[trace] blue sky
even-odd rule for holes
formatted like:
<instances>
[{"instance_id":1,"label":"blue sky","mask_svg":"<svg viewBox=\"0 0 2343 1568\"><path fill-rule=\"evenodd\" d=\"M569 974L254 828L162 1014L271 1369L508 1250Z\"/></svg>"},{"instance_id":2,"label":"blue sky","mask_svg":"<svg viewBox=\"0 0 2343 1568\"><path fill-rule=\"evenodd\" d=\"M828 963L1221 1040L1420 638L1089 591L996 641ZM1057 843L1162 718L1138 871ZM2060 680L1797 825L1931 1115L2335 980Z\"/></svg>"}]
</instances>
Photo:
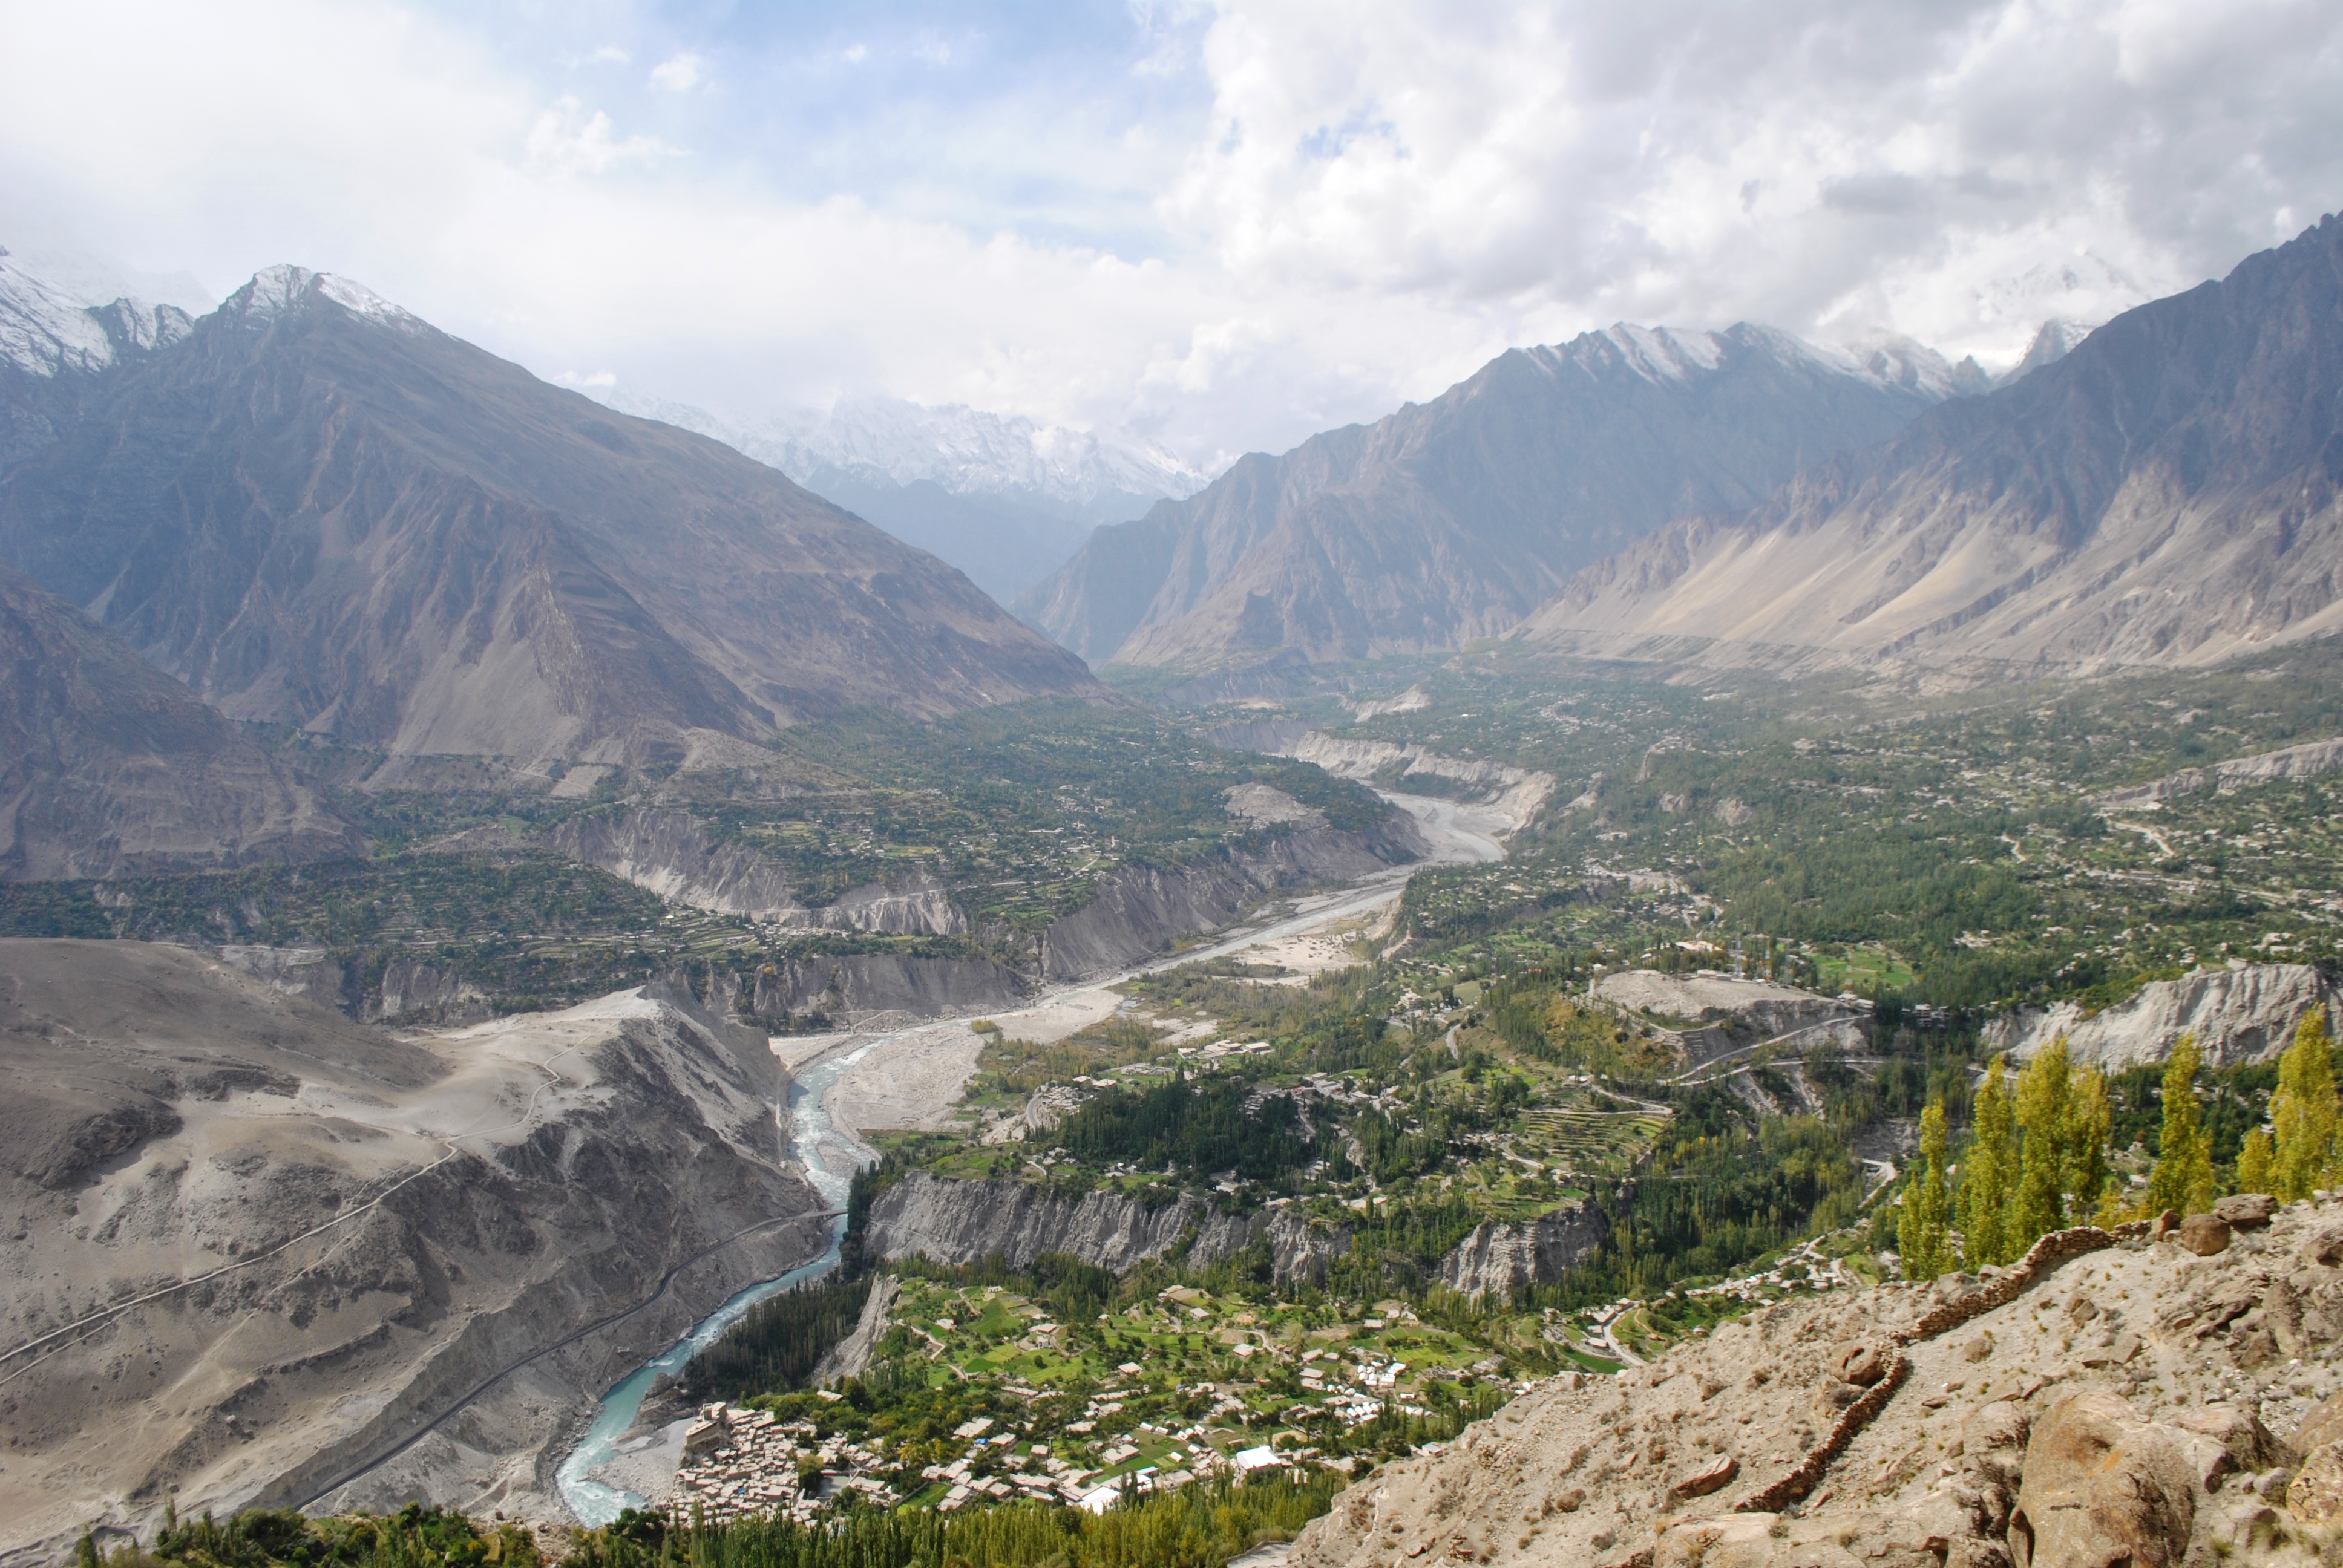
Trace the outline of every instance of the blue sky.
<instances>
[{"instance_id":1,"label":"blue sky","mask_svg":"<svg viewBox=\"0 0 2343 1568\"><path fill-rule=\"evenodd\" d=\"M548 377L690 401L737 416L866 391L1141 431L1205 464L1432 396L1500 350L1621 321L1712 328L1746 318L1844 342L1890 333L2006 362L2048 315L2090 320L2220 272L2343 204L2343 7L2324 0L1648 0L1636 5L1411 0L1151 0L1140 5L373 5L362 0L0 0L0 244L96 252L226 289L261 266L290 260L342 273Z\"/></svg>"}]
</instances>

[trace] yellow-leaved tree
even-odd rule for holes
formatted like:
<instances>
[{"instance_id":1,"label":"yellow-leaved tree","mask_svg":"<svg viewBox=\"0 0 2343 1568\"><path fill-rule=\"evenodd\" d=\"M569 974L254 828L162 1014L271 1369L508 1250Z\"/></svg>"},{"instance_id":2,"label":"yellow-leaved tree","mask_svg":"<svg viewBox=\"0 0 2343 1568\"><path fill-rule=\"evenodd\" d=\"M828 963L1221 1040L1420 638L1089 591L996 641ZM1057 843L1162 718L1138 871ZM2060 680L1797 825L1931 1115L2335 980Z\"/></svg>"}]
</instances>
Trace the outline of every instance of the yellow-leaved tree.
<instances>
[{"instance_id":1,"label":"yellow-leaved tree","mask_svg":"<svg viewBox=\"0 0 2343 1568\"><path fill-rule=\"evenodd\" d=\"M1959 1211L1966 1262L1970 1269L2012 1261L2015 1255L2008 1249L2008 1211L2016 1161L2011 1105L2006 1082L2004 1058L1996 1056L1973 1101L1973 1140L1964 1166Z\"/></svg>"},{"instance_id":2,"label":"yellow-leaved tree","mask_svg":"<svg viewBox=\"0 0 2343 1568\"><path fill-rule=\"evenodd\" d=\"M2213 1202L2213 1181L2209 1149L2195 1096L2195 1081L2201 1060L2193 1035L2185 1034L2175 1043L2162 1083L2163 1119L2157 1158L2150 1175L2146 1210L2152 1215L2170 1210L2184 1214L2208 1211Z\"/></svg>"},{"instance_id":3,"label":"yellow-leaved tree","mask_svg":"<svg viewBox=\"0 0 2343 1568\"><path fill-rule=\"evenodd\" d=\"M1939 1097L1931 1101L1921 1117L1918 1145L1923 1167L1900 1201L1898 1248L1906 1278L1919 1281L1934 1280L1953 1263L1949 1234L1949 1204L1946 1180L1947 1130L1943 1100Z\"/></svg>"},{"instance_id":4,"label":"yellow-leaved tree","mask_svg":"<svg viewBox=\"0 0 2343 1568\"><path fill-rule=\"evenodd\" d=\"M2071 1074L2066 1041L2062 1035L2036 1053L2019 1074L2015 1099L2015 1118L2024 1136L2007 1247L2011 1258L2021 1256L2036 1239L2064 1227L2067 1151L2066 1141Z\"/></svg>"},{"instance_id":5,"label":"yellow-leaved tree","mask_svg":"<svg viewBox=\"0 0 2343 1568\"><path fill-rule=\"evenodd\" d=\"M2328 1181L2336 1162L2337 1097L2331 1054L2333 1047L2323 1008L2313 1007L2298 1023L2293 1041L2281 1058L2278 1084L2270 1101L2270 1119L2276 1130L2270 1180L2275 1195L2285 1201L2298 1201Z\"/></svg>"}]
</instances>

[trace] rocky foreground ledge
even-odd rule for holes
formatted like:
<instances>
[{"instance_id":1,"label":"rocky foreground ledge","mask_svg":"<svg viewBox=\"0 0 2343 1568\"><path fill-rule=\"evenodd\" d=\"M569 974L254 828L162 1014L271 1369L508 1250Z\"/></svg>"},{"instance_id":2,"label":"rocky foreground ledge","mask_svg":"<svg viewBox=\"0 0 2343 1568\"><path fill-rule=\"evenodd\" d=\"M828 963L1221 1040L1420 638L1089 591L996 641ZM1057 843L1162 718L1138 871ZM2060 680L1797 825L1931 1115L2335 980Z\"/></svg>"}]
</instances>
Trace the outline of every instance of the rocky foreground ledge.
<instances>
[{"instance_id":1,"label":"rocky foreground ledge","mask_svg":"<svg viewBox=\"0 0 2343 1568\"><path fill-rule=\"evenodd\" d=\"M2343 1542L2343 1204L2304 1202L2260 1220L2251 1201L2231 1201L2236 1227L2202 1221L2162 1237L2144 1226L2057 1232L2011 1270L1772 1306L1616 1379L1569 1372L1538 1386L1442 1452L1393 1465L1349 1490L1295 1544L1291 1568L1442 1568L1458 1563L1643 1568L2157 1568L2187 1562L2326 1562Z\"/></svg>"}]
</instances>

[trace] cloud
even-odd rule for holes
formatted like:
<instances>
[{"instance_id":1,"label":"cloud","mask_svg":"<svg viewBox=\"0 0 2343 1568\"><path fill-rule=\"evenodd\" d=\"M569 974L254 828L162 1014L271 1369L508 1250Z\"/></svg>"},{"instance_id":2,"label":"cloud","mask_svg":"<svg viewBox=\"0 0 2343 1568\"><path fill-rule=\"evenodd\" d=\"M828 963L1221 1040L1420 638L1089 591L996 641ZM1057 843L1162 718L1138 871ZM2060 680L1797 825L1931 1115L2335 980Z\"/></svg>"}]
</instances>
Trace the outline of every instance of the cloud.
<instances>
[{"instance_id":1,"label":"cloud","mask_svg":"<svg viewBox=\"0 0 2343 1568\"><path fill-rule=\"evenodd\" d=\"M390 10L347 0L103 1L11 10L0 73L0 241L106 250L143 267L229 280L281 259L343 271L449 329L545 371L589 365L639 390L745 412L865 389L1074 422L1141 425L1192 458L1269 447L1432 394L1503 348L1624 319L1703 327L1746 318L1849 338L1884 330L2007 360L2050 314L2089 319L2223 271L2343 200L2343 9L2315 0L1784 0L1761 7L1654 0L1634 7L1394 0L1144 2L1118 22L913 5L908 22L742 25L681 54L655 14ZM617 35L660 64L645 79L574 71ZM731 91L705 92L719 50Z\"/></svg>"},{"instance_id":2,"label":"cloud","mask_svg":"<svg viewBox=\"0 0 2343 1568\"><path fill-rule=\"evenodd\" d=\"M707 62L701 55L683 51L669 57L653 68L648 79L653 87L678 94L693 92L703 81Z\"/></svg>"}]
</instances>

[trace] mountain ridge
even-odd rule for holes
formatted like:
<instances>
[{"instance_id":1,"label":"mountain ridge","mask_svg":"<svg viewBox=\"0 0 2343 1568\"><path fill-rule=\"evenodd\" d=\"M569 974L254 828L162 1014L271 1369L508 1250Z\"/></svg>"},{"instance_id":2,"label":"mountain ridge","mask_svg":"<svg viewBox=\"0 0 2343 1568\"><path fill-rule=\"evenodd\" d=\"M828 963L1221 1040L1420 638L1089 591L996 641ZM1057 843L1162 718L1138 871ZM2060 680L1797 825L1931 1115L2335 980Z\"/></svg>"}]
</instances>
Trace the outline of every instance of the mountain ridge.
<instances>
[{"instance_id":1,"label":"mountain ridge","mask_svg":"<svg viewBox=\"0 0 2343 1568\"><path fill-rule=\"evenodd\" d=\"M1073 561L1017 601L1018 613L1093 662L1207 668L1283 657L1317 661L1437 649L1505 631L1533 612L1575 571L1684 512L1748 506L1810 461L1885 437L1926 406L1983 387L1985 373L1900 340L1882 341L1858 356L1745 323L1717 334L1620 326L1560 345L1510 350L1437 397L1369 424L1323 432L1284 455L1250 454L1192 498L1160 504L1138 522L1101 529Z\"/></svg>"},{"instance_id":2,"label":"mountain ridge","mask_svg":"<svg viewBox=\"0 0 2343 1568\"><path fill-rule=\"evenodd\" d=\"M1885 445L1804 471L1747 513L1687 518L1579 574L1519 634L1536 643L1669 638L1713 644L1710 658L1772 648L1845 658L1976 658L2012 668L2215 661L2268 644L2343 628L2337 558L2343 553L2343 429L2332 409L2343 388L2343 226L2331 215L2286 245L2247 258L2227 276L2117 316L2065 355L1982 398L1936 407Z\"/></svg>"},{"instance_id":3,"label":"mountain ridge","mask_svg":"<svg viewBox=\"0 0 2343 1568\"><path fill-rule=\"evenodd\" d=\"M1011 620L961 576L718 442L615 412L543 382L332 275L279 266L258 275L184 337L122 369L70 429L0 477L0 556L108 625L233 718L293 725L385 750L632 763L680 760L720 739L754 741L800 719L865 703L925 718L1034 695L1095 691L1079 663Z\"/></svg>"}]
</instances>

